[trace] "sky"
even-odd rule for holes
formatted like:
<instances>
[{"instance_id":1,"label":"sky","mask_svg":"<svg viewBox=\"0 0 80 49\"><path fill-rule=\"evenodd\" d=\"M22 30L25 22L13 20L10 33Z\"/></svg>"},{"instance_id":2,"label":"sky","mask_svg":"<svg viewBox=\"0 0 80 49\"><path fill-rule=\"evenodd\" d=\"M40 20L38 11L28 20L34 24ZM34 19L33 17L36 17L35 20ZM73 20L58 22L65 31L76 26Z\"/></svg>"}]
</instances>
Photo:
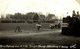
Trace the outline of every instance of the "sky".
<instances>
[{"instance_id":1,"label":"sky","mask_svg":"<svg viewBox=\"0 0 80 49\"><path fill-rule=\"evenodd\" d=\"M59 17L64 17L68 14L66 14L68 11L69 15L71 15L73 10L78 11L80 11L80 7L79 3L75 0L0 0L0 15L3 14L4 15L9 14L13 14L18 12L24 14L28 13L29 12L36 12L45 14L45 15L49 13L54 14ZM78 0L78 1L79 1L80 0Z\"/></svg>"}]
</instances>

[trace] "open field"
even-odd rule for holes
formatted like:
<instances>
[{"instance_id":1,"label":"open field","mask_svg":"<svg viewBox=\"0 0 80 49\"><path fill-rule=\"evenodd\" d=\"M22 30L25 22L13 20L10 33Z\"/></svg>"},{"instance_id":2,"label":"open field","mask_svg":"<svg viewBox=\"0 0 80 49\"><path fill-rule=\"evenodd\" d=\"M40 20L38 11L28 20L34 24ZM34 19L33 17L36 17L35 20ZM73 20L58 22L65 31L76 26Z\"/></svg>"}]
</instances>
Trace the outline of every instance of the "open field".
<instances>
[{"instance_id":1,"label":"open field","mask_svg":"<svg viewBox=\"0 0 80 49\"><path fill-rule=\"evenodd\" d=\"M5 24L4 25L4 26L2 25L0 23L0 27L3 26L4 27L5 26L5 28L2 29L5 31L1 31L0 34L0 45L18 45L16 46L23 45L27 45L28 47L29 48L25 47L21 48L23 47L19 48L16 49L40 49L42 48L30 48L29 45L46 45L44 46L48 45L52 45L63 46L68 46L69 49L71 45L72 46L75 46L73 47L72 48L76 49L74 47L78 48L80 47L80 37L69 36L63 35L61 33L61 29L51 29L53 30L49 29L47 28L49 28L48 25L49 24L43 24L43 28L39 31L35 30L37 29L31 29L35 27L35 24L20 24L22 28L22 26L24 26L22 30L22 32L14 32L14 30L12 30L16 27L13 27L17 24L11 24L13 25L7 24L9 25ZM12 49L10 48L2 48L5 49ZM48 48L44 48L42 49L47 49ZM11 48L14 49L16 48Z\"/></svg>"},{"instance_id":2,"label":"open field","mask_svg":"<svg viewBox=\"0 0 80 49\"><path fill-rule=\"evenodd\" d=\"M19 25L20 25L21 29L26 30L32 30L36 29L36 25L35 27L36 23L31 24L27 23L0 23L0 31L13 30L15 30L16 26ZM42 29L49 29L49 24L51 23L41 23L42 27Z\"/></svg>"}]
</instances>

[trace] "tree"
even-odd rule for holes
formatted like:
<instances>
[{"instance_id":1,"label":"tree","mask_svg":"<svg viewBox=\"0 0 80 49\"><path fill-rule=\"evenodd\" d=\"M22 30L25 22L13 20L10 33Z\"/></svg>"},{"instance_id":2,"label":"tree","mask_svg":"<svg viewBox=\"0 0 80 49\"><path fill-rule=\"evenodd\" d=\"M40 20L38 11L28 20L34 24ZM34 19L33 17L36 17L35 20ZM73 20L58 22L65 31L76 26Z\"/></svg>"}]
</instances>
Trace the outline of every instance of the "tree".
<instances>
[{"instance_id":1,"label":"tree","mask_svg":"<svg viewBox=\"0 0 80 49\"><path fill-rule=\"evenodd\" d=\"M38 22L39 18L39 16L36 12L33 17L33 21L36 22Z\"/></svg>"}]
</instances>

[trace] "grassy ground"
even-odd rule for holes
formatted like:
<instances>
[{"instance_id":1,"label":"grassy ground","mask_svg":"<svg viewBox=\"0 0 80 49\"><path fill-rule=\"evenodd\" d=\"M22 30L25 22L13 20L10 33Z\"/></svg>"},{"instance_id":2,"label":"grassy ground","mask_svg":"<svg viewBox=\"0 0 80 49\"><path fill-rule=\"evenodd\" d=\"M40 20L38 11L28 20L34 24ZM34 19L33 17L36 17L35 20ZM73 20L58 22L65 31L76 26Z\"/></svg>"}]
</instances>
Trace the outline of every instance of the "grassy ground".
<instances>
[{"instance_id":1,"label":"grassy ground","mask_svg":"<svg viewBox=\"0 0 80 49\"><path fill-rule=\"evenodd\" d=\"M31 24L27 23L0 23L0 31L4 31L11 30L15 30L16 26L20 25L21 29L26 30L32 30L36 28L36 23ZM51 23L41 23L42 27L42 30L44 28L45 29L49 29L49 24Z\"/></svg>"},{"instance_id":2,"label":"grassy ground","mask_svg":"<svg viewBox=\"0 0 80 49\"><path fill-rule=\"evenodd\" d=\"M57 45L57 46L61 45L64 46L62 45L67 46L77 45L75 46L79 48L80 46L80 37L69 36L63 35L61 33L60 29L52 29L54 30L49 29L49 24L45 23L46 24L42 24L42 29L39 31L36 30L35 25L36 24L29 24L25 23L27 24L22 23L20 24L22 31L23 32L14 32L15 28L17 25L18 24L12 23L14 24L7 23L9 24L3 23L5 24L0 24L0 45ZM21 48L22 49L29 49L27 48ZM4 48L2 49L6 49L8 48ZM21 49L19 48L17 48L17 49ZM31 48L34 49L36 48ZM43 48L46 49L48 48ZM39 47L38 49L40 49Z\"/></svg>"}]
</instances>

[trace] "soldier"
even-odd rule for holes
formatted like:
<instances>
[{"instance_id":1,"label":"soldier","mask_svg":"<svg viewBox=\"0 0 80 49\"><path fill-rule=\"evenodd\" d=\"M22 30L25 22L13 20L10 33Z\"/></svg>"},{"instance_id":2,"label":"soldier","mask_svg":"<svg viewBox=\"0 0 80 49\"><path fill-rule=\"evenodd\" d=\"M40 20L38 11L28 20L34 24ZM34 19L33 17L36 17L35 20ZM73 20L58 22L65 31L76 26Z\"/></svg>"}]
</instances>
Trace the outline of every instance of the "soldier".
<instances>
[{"instance_id":1,"label":"soldier","mask_svg":"<svg viewBox=\"0 0 80 49\"><path fill-rule=\"evenodd\" d=\"M73 9L72 18L72 23L74 23L78 20L77 15Z\"/></svg>"},{"instance_id":2,"label":"soldier","mask_svg":"<svg viewBox=\"0 0 80 49\"><path fill-rule=\"evenodd\" d=\"M16 28L15 32L18 31L18 32L22 32L21 29L22 28L18 25Z\"/></svg>"},{"instance_id":3,"label":"soldier","mask_svg":"<svg viewBox=\"0 0 80 49\"><path fill-rule=\"evenodd\" d=\"M41 27L40 23L39 23L35 25L37 26L36 27L38 31L39 31Z\"/></svg>"},{"instance_id":4,"label":"soldier","mask_svg":"<svg viewBox=\"0 0 80 49\"><path fill-rule=\"evenodd\" d=\"M74 11L73 9L72 17L76 17L75 9Z\"/></svg>"},{"instance_id":5,"label":"soldier","mask_svg":"<svg viewBox=\"0 0 80 49\"><path fill-rule=\"evenodd\" d=\"M61 28L61 24L59 22L58 27L59 28Z\"/></svg>"},{"instance_id":6,"label":"soldier","mask_svg":"<svg viewBox=\"0 0 80 49\"><path fill-rule=\"evenodd\" d=\"M79 12L80 11L77 11L77 15L76 16L79 20L79 15L80 17Z\"/></svg>"}]
</instances>

